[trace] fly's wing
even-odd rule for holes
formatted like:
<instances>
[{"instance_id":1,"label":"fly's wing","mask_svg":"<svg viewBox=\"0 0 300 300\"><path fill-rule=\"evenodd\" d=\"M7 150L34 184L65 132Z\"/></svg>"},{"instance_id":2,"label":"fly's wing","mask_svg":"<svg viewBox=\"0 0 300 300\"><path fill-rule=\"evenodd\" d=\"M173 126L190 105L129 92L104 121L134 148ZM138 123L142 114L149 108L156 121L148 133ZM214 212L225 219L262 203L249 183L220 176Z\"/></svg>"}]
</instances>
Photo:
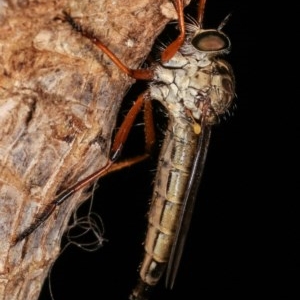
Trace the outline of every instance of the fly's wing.
<instances>
[{"instance_id":1,"label":"fly's wing","mask_svg":"<svg viewBox=\"0 0 300 300\"><path fill-rule=\"evenodd\" d=\"M197 193L203 171L207 153L210 138L211 128L210 126L203 126L198 142L197 151L191 172L191 175L184 198L182 212L179 221L178 227L176 232L174 242L171 251L170 257L167 268L166 275L166 287L171 289L173 287L177 273L181 258L185 242L190 225L191 218L194 206Z\"/></svg>"}]
</instances>

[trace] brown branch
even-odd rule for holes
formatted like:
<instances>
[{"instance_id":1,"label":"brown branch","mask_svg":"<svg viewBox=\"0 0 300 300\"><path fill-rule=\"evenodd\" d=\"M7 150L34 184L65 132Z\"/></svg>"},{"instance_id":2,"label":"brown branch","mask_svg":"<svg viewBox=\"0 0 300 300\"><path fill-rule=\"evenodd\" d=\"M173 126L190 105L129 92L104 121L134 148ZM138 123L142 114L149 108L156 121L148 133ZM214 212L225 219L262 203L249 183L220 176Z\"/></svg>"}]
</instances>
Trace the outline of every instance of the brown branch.
<instances>
[{"instance_id":1,"label":"brown branch","mask_svg":"<svg viewBox=\"0 0 300 300\"><path fill-rule=\"evenodd\" d=\"M60 241L72 212L88 195L83 192L79 192L57 209L48 220L25 240L13 246L12 241L17 235L34 221L36 215L62 190L95 171L106 163L112 134L119 107L125 92L133 81L121 72L86 38L66 21L63 11L69 13L76 24L102 41L127 65L132 68L137 68L150 50L156 37L168 21L176 16L172 4L166 0L99 0L95 6L96 1L74 0L33 1L1 0L0 5L0 125L0 284L0 300L16 300L37 299L42 285L51 265L55 261L60 250Z\"/></svg>"}]
</instances>

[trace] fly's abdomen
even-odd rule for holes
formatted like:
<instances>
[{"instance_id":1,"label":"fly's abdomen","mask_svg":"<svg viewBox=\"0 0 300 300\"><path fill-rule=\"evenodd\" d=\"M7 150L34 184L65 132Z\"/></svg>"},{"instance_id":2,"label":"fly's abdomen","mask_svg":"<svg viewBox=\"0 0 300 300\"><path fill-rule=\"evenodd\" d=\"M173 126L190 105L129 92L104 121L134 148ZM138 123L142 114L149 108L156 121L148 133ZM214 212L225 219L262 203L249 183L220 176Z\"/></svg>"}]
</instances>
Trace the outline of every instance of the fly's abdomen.
<instances>
[{"instance_id":1,"label":"fly's abdomen","mask_svg":"<svg viewBox=\"0 0 300 300\"><path fill-rule=\"evenodd\" d=\"M145 290L145 286L154 286L158 281L164 272L166 264L169 258L179 218L182 208L184 195L190 175L190 171L196 149L196 141L195 134L191 125L185 122L171 122L167 131L163 147L161 153L155 183L155 188L148 218L148 229L145 242L145 256L140 269L140 276L142 288L138 286L134 291L132 299L144 299L138 294Z\"/></svg>"}]
</instances>

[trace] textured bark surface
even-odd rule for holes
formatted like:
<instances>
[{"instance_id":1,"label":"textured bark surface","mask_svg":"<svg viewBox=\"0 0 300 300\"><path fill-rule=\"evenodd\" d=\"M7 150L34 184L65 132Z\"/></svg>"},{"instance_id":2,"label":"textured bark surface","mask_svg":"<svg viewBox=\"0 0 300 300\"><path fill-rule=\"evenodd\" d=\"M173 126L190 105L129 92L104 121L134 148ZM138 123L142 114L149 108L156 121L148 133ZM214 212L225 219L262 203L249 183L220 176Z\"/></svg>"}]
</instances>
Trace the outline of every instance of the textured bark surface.
<instances>
[{"instance_id":1,"label":"textured bark surface","mask_svg":"<svg viewBox=\"0 0 300 300\"><path fill-rule=\"evenodd\" d=\"M87 29L106 45L127 65L134 68L138 67L152 47L155 38L166 23L176 16L174 9L170 2L165 0L92 0L59 0L0 0L0 135L0 300L32 300L38 298L41 287L50 267L60 251L60 241L72 212L88 196L83 190L60 206L46 222L26 239L13 247L12 242L13 238L32 223L35 217L54 197L60 191L88 175L105 164L109 151L110 143L119 107L125 92L133 81L117 69L90 41L75 30L64 18L63 11L67 11L83 29Z\"/></svg>"}]
</instances>

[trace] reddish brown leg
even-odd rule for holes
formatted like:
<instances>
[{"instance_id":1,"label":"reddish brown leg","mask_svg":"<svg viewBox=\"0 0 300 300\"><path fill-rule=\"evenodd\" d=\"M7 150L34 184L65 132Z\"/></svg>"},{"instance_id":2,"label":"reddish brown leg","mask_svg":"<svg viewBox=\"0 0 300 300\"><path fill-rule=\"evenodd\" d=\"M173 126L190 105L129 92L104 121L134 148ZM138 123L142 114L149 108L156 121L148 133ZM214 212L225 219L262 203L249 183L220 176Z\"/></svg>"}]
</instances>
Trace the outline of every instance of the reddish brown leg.
<instances>
[{"instance_id":1,"label":"reddish brown leg","mask_svg":"<svg viewBox=\"0 0 300 300\"><path fill-rule=\"evenodd\" d=\"M146 80L151 80L153 77L153 71L150 69L133 69L129 68L122 63L110 50L97 39L92 37L85 33L82 34L87 37L113 61L120 69L122 71L131 77L135 79ZM185 36L185 29L183 8L183 0L175 0L175 4L178 15L178 21L179 25L180 33L176 40L171 43L164 51L161 56L161 60L164 62L170 60L175 54L183 43Z\"/></svg>"},{"instance_id":2,"label":"reddish brown leg","mask_svg":"<svg viewBox=\"0 0 300 300\"><path fill-rule=\"evenodd\" d=\"M134 121L142 106L144 102L144 94L141 94L136 101L129 111L121 125L115 137L113 145L111 151L111 160L115 161L118 157L121 151L131 129Z\"/></svg>"},{"instance_id":3,"label":"reddish brown leg","mask_svg":"<svg viewBox=\"0 0 300 300\"><path fill-rule=\"evenodd\" d=\"M107 171L107 172L101 175L100 175L99 179L110 173L119 171L125 168L127 168L133 166L133 165L143 161L149 157L149 155L148 153L144 153L144 154L127 159L123 160L120 162L114 163Z\"/></svg>"},{"instance_id":4,"label":"reddish brown leg","mask_svg":"<svg viewBox=\"0 0 300 300\"><path fill-rule=\"evenodd\" d=\"M104 45L98 40L95 38L90 38L88 35L87 37L91 39L91 41L109 57L119 68L122 71L131 77L135 79L146 80L151 80L153 77L153 71L150 69L131 69L126 66Z\"/></svg>"},{"instance_id":5,"label":"reddish brown leg","mask_svg":"<svg viewBox=\"0 0 300 300\"><path fill-rule=\"evenodd\" d=\"M127 114L118 131L115 137L113 145L111 149L110 160L114 162L119 156L122 150L123 146L127 139L129 133L132 127L133 123L141 109L142 105L144 105L144 111L145 133L145 149L146 153L142 155L117 163L113 164L106 172L108 173L119 170L123 168L128 167L143 160L148 157L152 150L153 145L155 141L155 136L154 125L151 101L147 100L147 92L140 95L136 101Z\"/></svg>"},{"instance_id":6,"label":"reddish brown leg","mask_svg":"<svg viewBox=\"0 0 300 300\"><path fill-rule=\"evenodd\" d=\"M153 71L150 69L133 69L129 68L122 63L111 51L96 38L92 37L85 33L82 34L87 37L100 49L119 67L121 71L122 71L131 77L135 79L145 80L149 80L153 79ZM184 8L183 4L183 0L175 0L175 4L178 15L178 21L180 33L176 40L171 43L163 52L161 56L161 61L165 62L171 59L175 54L184 42L185 34L184 14L183 10ZM205 1L200 0L199 9L199 14L203 15L202 11L204 8Z\"/></svg>"},{"instance_id":7,"label":"reddish brown leg","mask_svg":"<svg viewBox=\"0 0 300 300\"><path fill-rule=\"evenodd\" d=\"M184 14L183 11L184 7L183 6L183 0L175 0L175 4L178 15L178 21L180 32L180 33L176 40L173 41L164 51L161 56L161 61L165 62L171 59L175 54L184 42L185 34Z\"/></svg>"},{"instance_id":8,"label":"reddish brown leg","mask_svg":"<svg viewBox=\"0 0 300 300\"><path fill-rule=\"evenodd\" d=\"M154 144L155 140L155 136L154 123L153 118L152 105L151 101L147 100L146 99L144 106L144 112L145 132L145 149L148 154L152 152L152 148Z\"/></svg>"},{"instance_id":9,"label":"reddish brown leg","mask_svg":"<svg viewBox=\"0 0 300 300\"><path fill-rule=\"evenodd\" d=\"M114 162L118 159L124 144L133 125L133 123L145 102L145 121L146 143L146 151L150 151L155 139L154 134L153 122L151 105L149 100L145 101L146 95L147 91L139 96L137 100L129 111L116 135L111 151L110 158L105 166L72 186L55 197L53 201L47 205L45 209L36 217L34 222L13 240L13 244L20 242L28 236L43 223L48 219L57 206L61 205L66 200L76 192L91 183L110 172L126 167L143 160L150 154L148 153L143 155L121 163L114 167Z\"/></svg>"},{"instance_id":10,"label":"reddish brown leg","mask_svg":"<svg viewBox=\"0 0 300 300\"><path fill-rule=\"evenodd\" d=\"M206 0L200 0L198 6L198 21L200 25L200 28L204 27L203 26L203 19L205 7Z\"/></svg>"}]
</instances>

